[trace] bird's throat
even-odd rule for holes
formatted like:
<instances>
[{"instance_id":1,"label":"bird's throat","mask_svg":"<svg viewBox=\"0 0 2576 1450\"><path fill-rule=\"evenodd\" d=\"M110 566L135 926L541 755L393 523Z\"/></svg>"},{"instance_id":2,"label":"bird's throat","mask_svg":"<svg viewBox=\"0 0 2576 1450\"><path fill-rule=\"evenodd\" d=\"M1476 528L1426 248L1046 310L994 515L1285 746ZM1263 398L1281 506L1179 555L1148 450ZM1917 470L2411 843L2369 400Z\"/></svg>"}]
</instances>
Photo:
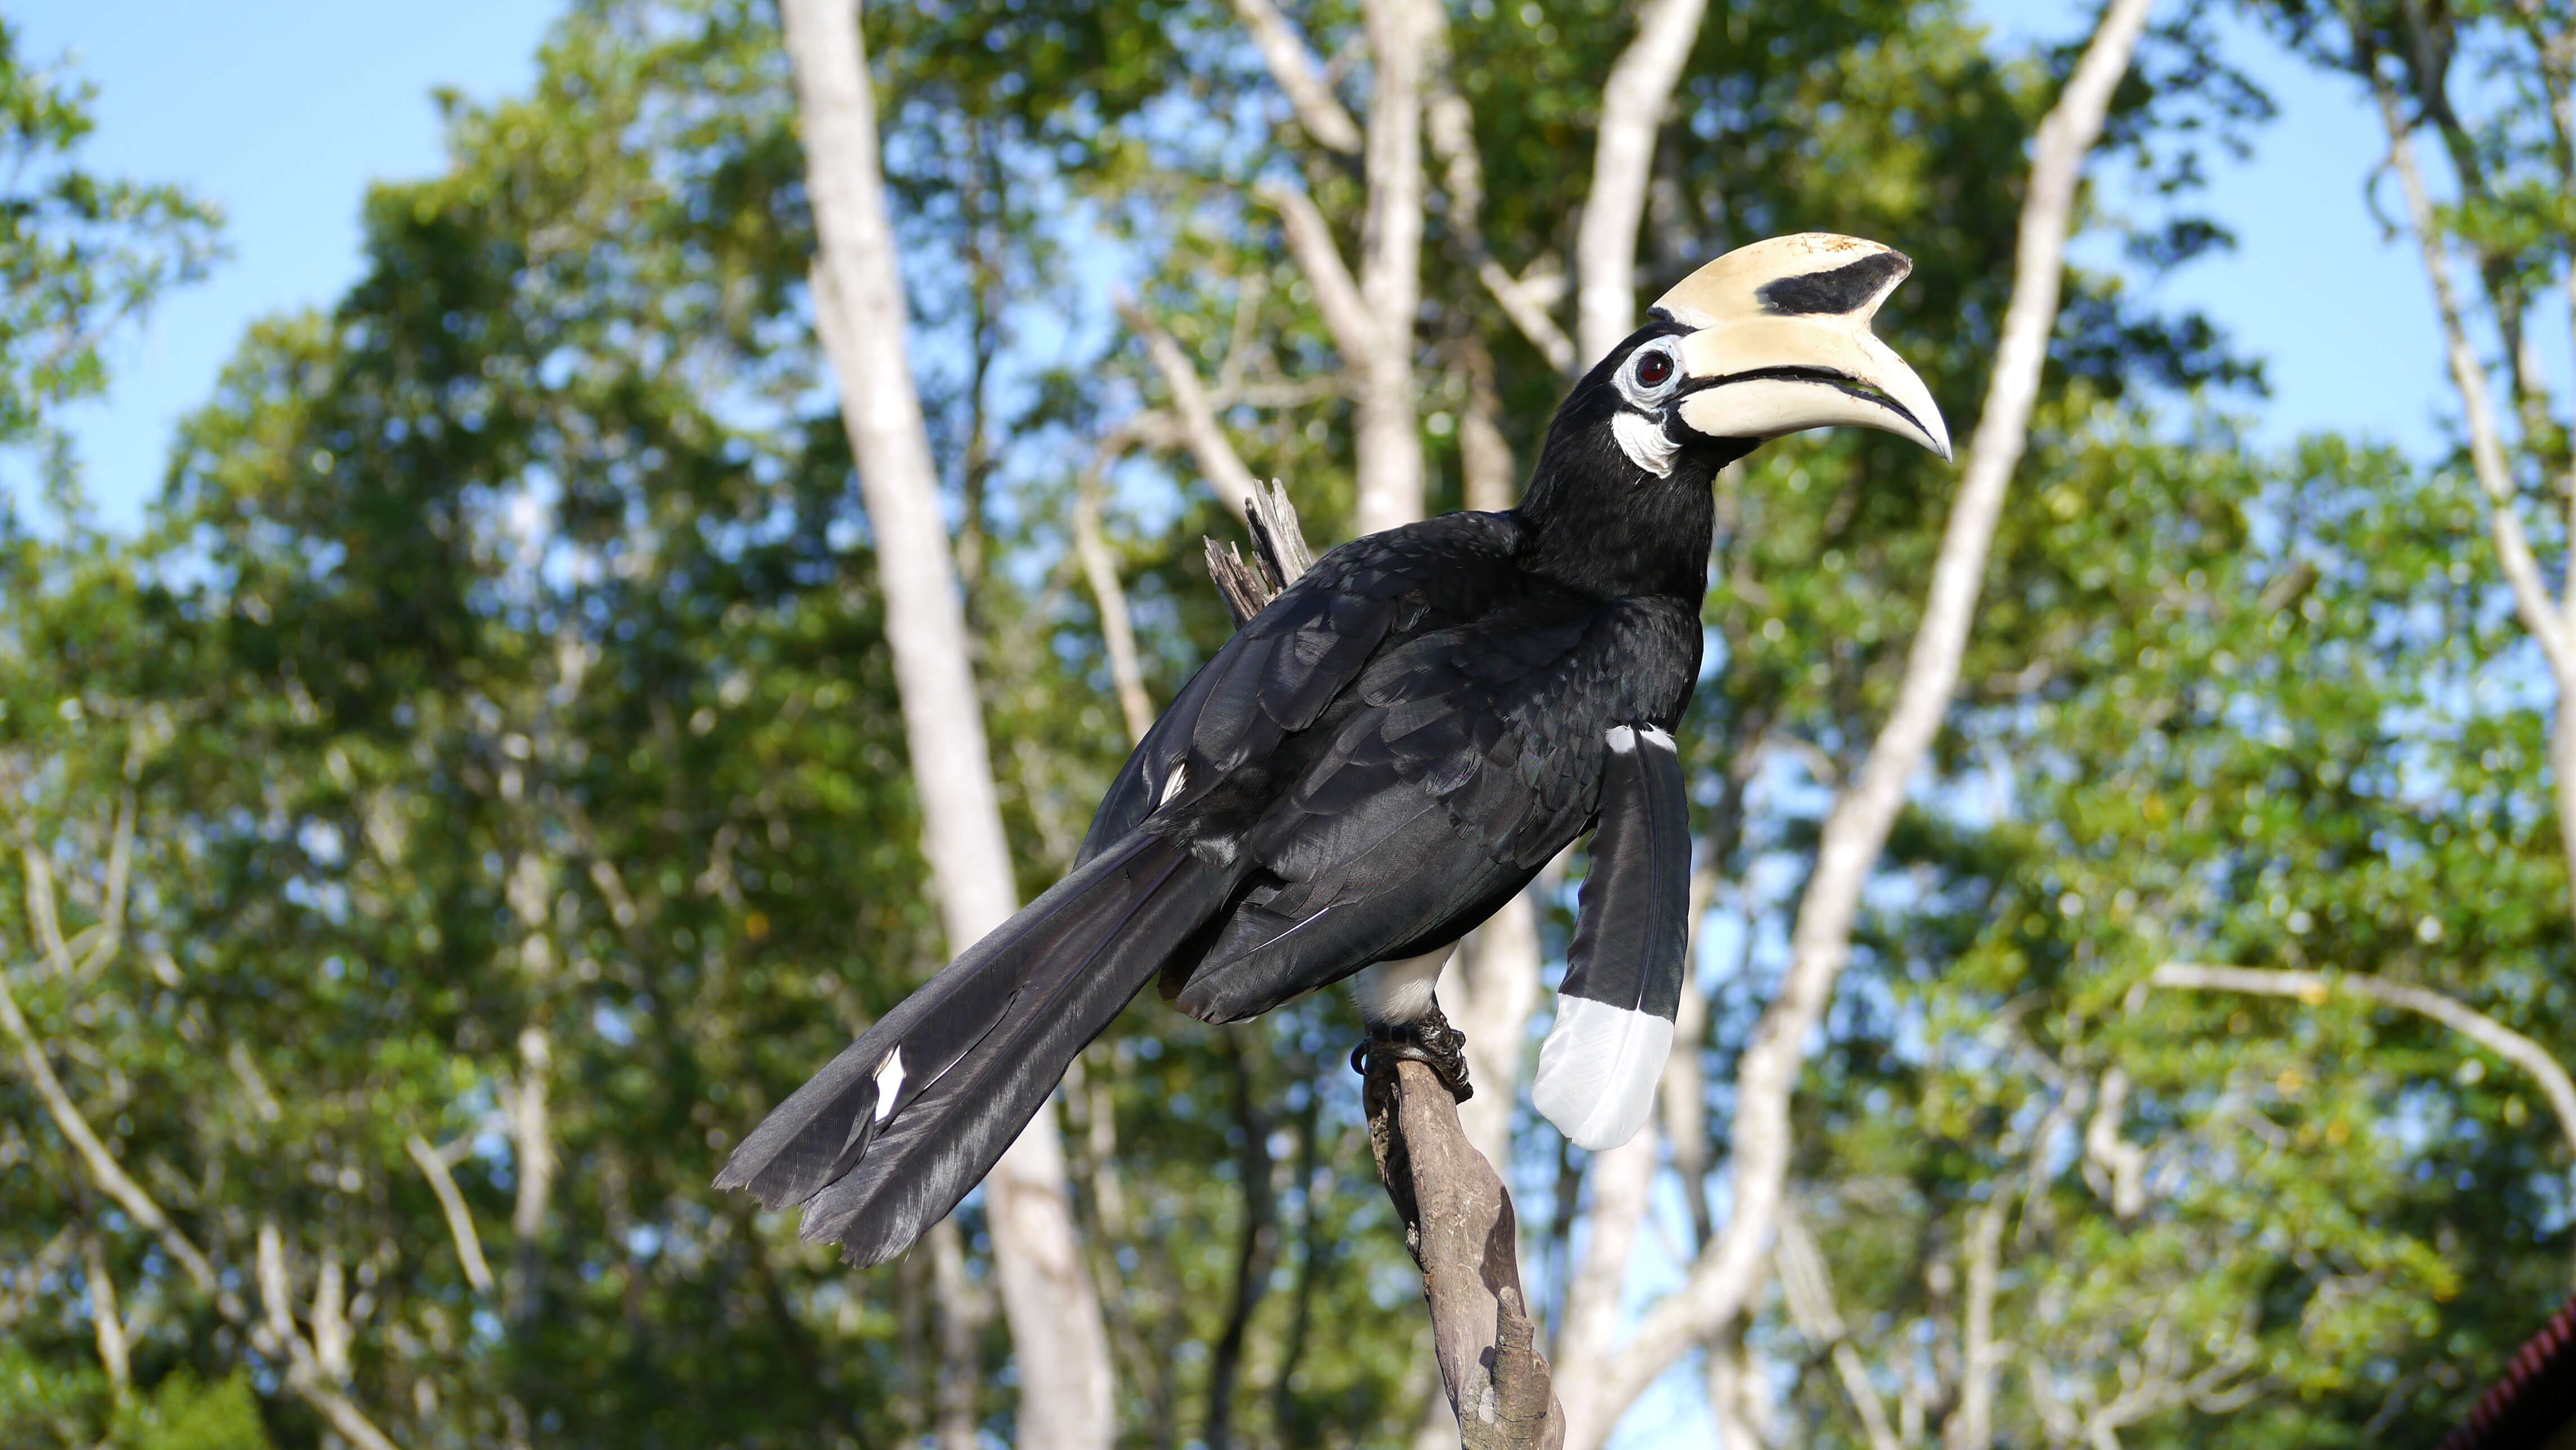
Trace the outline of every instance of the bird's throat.
<instances>
[{"instance_id":1,"label":"bird's throat","mask_svg":"<svg viewBox=\"0 0 2576 1450\"><path fill-rule=\"evenodd\" d=\"M1535 572L1601 597L1669 596L1687 601L1694 610L1706 589L1714 505L1711 487L1717 469L1731 459L1726 448L1688 447L1675 451L1661 476L1639 466L1606 427L1569 438L1563 430L1550 438L1518 514L1531 529L1534 546L1526 565Z\"/></svg>"}]
</instances>

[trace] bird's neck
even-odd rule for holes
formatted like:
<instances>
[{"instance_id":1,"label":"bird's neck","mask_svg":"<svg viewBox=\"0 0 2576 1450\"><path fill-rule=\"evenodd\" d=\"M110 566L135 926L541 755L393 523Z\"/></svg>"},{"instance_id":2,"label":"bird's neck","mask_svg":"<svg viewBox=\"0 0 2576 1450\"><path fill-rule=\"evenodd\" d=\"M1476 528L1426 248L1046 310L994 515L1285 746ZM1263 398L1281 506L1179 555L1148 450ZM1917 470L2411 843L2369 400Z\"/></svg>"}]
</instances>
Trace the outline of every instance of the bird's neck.
<instances>
[{"instance_id":1,"label":"bird's neck","mask_svg":"<svg viewBox=\"0 0 2576 1450\"><path fill-rule=\"evenodd\" d=\"M1722 460L1707 450L1689 450L1675 459L1670 475L1661 478L1642 470L1598 432L1573 440L1560 433L1549 440L1518 513L1532 540L1523 566L1553 581L1603 597L1667 596L1685 601L1695 613L1706 590L1714 511L1711 483Z\"/></svg>"}]
</instances>

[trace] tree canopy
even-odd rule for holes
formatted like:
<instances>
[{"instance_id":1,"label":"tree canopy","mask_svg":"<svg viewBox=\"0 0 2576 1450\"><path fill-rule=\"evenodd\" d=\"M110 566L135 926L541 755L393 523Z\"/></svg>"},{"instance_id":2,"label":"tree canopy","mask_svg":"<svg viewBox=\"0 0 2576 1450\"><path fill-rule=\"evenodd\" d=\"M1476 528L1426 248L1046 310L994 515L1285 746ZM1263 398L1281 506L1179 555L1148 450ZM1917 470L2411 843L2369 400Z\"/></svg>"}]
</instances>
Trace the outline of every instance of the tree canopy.
<instances>
[{"instance_id":1,"label":"tree canopy","mask_svg":"<svg viewBox=\"0 0 2576 1450\"><path fill-rule=\"evenodd\" d=\"M708 1180L759 1115L939 964L869 531L813 327L803 153L774 7L749 0L581 0L554 25L526 94L448 111L445 170L365 197L363 277L329 308L259 323L181 435L148 527L128 538L84 523L58 409L106 384L107 339L221 255L209 202L82 167L89 92L0 33L0 121L15 159L0 212L0 440L53 481L51 513L17 505L0 534L0 878L0 1446L129 1447L914 1444L944 1429L1015 1435L981 1200L909 1260L857 1274ZM1801 1081L1790 1211L1751 1322L1668 1376L1651 1412L1690 1422L1727 1393L1779 1443L1929 1445L1984 1372L2000 1443L2288 1446L2434 1439L2568 1289L2576 1131L2528 1064L2360 981L2431 993L2562 1062L2575 973L2549 669L2516 612L2469 455L2410 460L2360 435L2253 446L2263 372L2214 319L2157 309L2129 279L2228 244L2193 193L2208 148L2259 143L2268 107L2197 4L2162 11L2112 116L2152 204L2085 211L2132 272L2073 270L1949 727L1872 881L1858 950ZM1238 531L1167 419L1180 404L1121 300L1220 388L1214 415L1253 474L1284 479L1319 543L1346 537L1357 505L1353 391L1264 180L1356 218L1360 173L1304 139L1233 6L1208 0L950 0L864 11L925 395L1024 896L1064 868L1129 737L1075 521L1095 508L1158 705L1229 630L1199 540ZM1360 1132L1354 1013L1331 995L1215 1030L1146 998L1086 1054L1061 1095L1077 1215L1113 1345L1122 1444L1410 1444L1435 1386L1405 1251ZM1889 707L1955 475L1889 437L1828 433L1777 442L1721 477L1705 677L1682 736L1708 903L1653 1214L1630 1283L1669 1285L1727 1210L1726 1084L1776 983L1822 817ZM1975 415L2011 280L2025 154L2075 49L2013 53L1951 0L1747 0L1704 22L1655 151L1637 285L1645 297L1725 248L1788 229L1883 237L1916 260L1881 327L1959 419ZM1459 171L1433 168L1415 365L1431 508L1469 502L1478 390L1514 457L1532 458L1565 376L1479 271L1544 279L1572 254L1602 86L1635 21L1598 0L1451 4L1440 67L1468 115L1481 221L1468 228ZM2320 64L2403 77L2404 124L2446 139L2467 193L2440 213L2494 315L2519 319L2566 268L2563 20L2459 19L2512 95L2461 121L2399 19L2267 11ZM1520 1105L1508 1165L1541 1322L1558 1325L1587 1219L1586 1158ZM2519 488L2542 556L2564 556L2566 431L2509 335ZM1327 85L1364 95L1353 4L1299 9ZM1539 897L1546 971L1561 971L1581 855Z\"/></svg>"}]
</instances>

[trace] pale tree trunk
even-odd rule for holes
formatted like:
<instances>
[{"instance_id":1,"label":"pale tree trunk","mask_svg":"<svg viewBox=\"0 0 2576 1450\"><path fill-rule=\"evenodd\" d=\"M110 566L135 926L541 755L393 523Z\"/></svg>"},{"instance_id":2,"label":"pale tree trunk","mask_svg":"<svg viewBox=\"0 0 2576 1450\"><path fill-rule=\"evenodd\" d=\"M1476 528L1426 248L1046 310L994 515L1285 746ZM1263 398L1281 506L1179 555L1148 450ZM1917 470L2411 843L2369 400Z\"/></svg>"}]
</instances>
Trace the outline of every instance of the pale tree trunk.
<instances>
[{"instance_id":1,"label":"pale tree trunk","mask_svg":"<svg viewBox=\"0 0 2576 1450\"><path fill-rule=\"evenodd\" d=\"M1806 1048L1848 955L1863 888L1946 712L1957 677L2006 486L2022 452L2060 296L2063 260L2080 174L2146 19L2150 0L2112 0L2059 102L2041 124L2019 229L2015 280L1987 398L1945 534L1894 709L1860 772L1827 819L1792 937L1792 958L1781 989L1738 1065L1732 1145L1733 1212L1682 1288L1653 1307L1605 1375L1604 1401L1615 1415L1693 1344L1708 1339L1744 1313L1761 1278L1764 1249L1783 1198L1792 1152L1789 1106Z\"/></svg>"},{"instance_id":2,"label":"pale tree trunk","mask_svg":"<svg viewBox=\"0 0 2576 1450\"><path fill-rule=\"evenodd\" d=\"M2374 70L2371 77L2389 141L2391 167L2396 173L2445 336L2447 361L2463 407L2473 473L2486 499L2490 534L2520 617L2548 662L2558 698L2558 717L2552 730L2550 752L2562 847L2570 871L2570 907L2576 907L2576 723L2570 720L2570 700L2576 700L2576 587L2563 600L2553 598L2522 523L2517 492L2486 373L2470 337L2432 200L2414 156L2408 129L2392 86ZM2576 266L2571 266L2570 287L2576 290Z\"/></svg>"},{"instance_id":3,"label":"pale tree trunk","mask_svg":"<svg viewBox=\"0 0 2576 1450\"><path fill-rule=\"evenodd\" d=\"M1593 1154L1587 1176L1591 1197L1586 1217L1587 1237L1582 1263L1567 1284L1555 1358L1570 1447L1605 1443L1625 1404L1611 1399L1605 1377L1614 1352L1620 1300L1637 1231L1646 1214L1661 1138L1650 1122L1623 1146Z\"/></svg>"},{"instance_id":4,"label":"pale tree trunk","mask_svg":"<svg viewBox=\"0 0 2576 1450\"><path fill-rule=\"evenodd\" d=\"M813 268L817 321L838 375L842 407L871 524L914 785L923 815L922 849L931 869L950 949L961 950L1007 919L1016 906L1016 890L970 658L951 545L940 516L927 434L906 354L907 309L882 188L873 104L855 6L844 0L782 0L785 41L795 73L819 253ZM1020 1375L1022 1445L1037 1450L1108 1446L1114 1431L1111 1368L1099 1304L1077 1242L1052 1104L1037 1115L987 1179L987 1201L1000 1293Z\"/></svg>"},{"instance_id":5,"label":"pale tree trunk","mask_svg":"<svg viewBox=\"0 0 2576 1450\"><path fill-rule=\"evenodd\" d=\"M1511 1170L1511 1130L1528 1027L1540 999L1541 946L1533 893L1525 890L1511 899L1464 943L1440 990L1452 1021L1465 1035L1470 1074L1477 1094L1458 1109L1469 1140L1507 1180ZM1502 432L1490 355L1480 340L1470 335L1459 343L1467 373L1468 397L1460 425L1464 501L1469 510L1498 511L1512 507L1517 492L1512 451ZM1476 189L1452 184L1452 213L1464 204L1456 192Z\"/></svg>"},{"instance_id":6,"label":"pale tree trunk","mask_svg":"<svg viewBox=\"0 0 2576 1450\"><path fill-rule=\"evenodd\" d=\"M1967 1254L1966 1301L1963 1317L1959 1401L1944 1426L1945 1450L1987 1450L1992 1445L1994 1404L2001 1357L1994 1333L1994 1309L1999 1286L2002 1239L2010 1197L2000 1179L1990 1200L1979 1209L1973 1220Z\"/></svg>"},{"instance_id":7,"label":"pale tree trunk","mask_svg":"<svg viewBox=\"0 0 2576 1450\"><path fill-rule=\"evenodd\" d=\"M512 1220L513 1246L512 1267L505 1294L507 1319L523 1324L537 1312L542 1234L557 1165L548 1100L551 1052L549 1035L539 1026L522 1027L517 1039L518 1071L509 1092L507 1115L512 1143L515 1184Z\"/></svg>"},{"instance_id":8,"label":"pale tree trunk","mask_svg":"<svg viewBox=\"0 0 2576 1450\"><path fill-rule=\"evenodd\" d=\"M1528 1025L1538 1003L1540 947L1535 909L1529 892L1516 895L1465 942L1440 987L1440 997L1456 1006L1443 1009L1463 1034L1475 1096L1458 1107L1469 1141L1505 1176L1511 1169L1511 1131Z\"/></svg>"},{"instance_id":9,"label":"pale tree trunk","mask_svg":"<svg viewBox=\"0 0 2576 1450\"><path fill-rule=\"evenodd\" d=\"M1425 510L1423 453L1415 408L1414 325L1419 306L1419 253L1423 227L1422 70L1428 27L1421 11L1437 0L1364 0L1363 9L1375 73L1365 152L1367 203L1361 239L1361 296L1376 324L1376 338L1355 363L1362 379L1357 408L1357 533L1369 534L1418 520Z\"/></svg>"},{"instance_id":10,"label":"pale tree trunk","mask_svg":"<svg viewBox=\"0 0 2576 1450\"><path fill-rule=\"evenodd\" d=\"M1648 0L1639 13L1637 34L1621 55L1604 87L1593 174L1577 235L1577 367L1587 367L1604 356L1635 328L1635 256L1656 142L1675 87L1697 39L1707 0Z\"/></svg>"},{"instance_id":11,"label":"pale tree trunk","mask_svg":"<svg viewBox=\"0 0 2576 1450\"><path fill-rule=\"evenodd\" d=\"M1344 260L1325 218L1306 193L1275 183L1260 188L1261 198L1280 212L1290 253L1306 278L1355 388L1358 533L1372 533L1420 519L1424 508L1424 462L1417 417L1413 366L1424 199L1422 143L1424 61L1434 27L1430 0L1364 0L1363 15L1375 80L1363 147L1365 199L1357 277ZM1257 38L1271 72L1314 134L1312 63L1306 47L1266 0L1238 0L1237 9Z\"/></svg>"},{"instance_id":12,"label":"pale tree trunk","mask_svg":"<svg viewBox=\"0 0 2576 1450\"><path fill-rule=\"evenodd\" d=\"M939 1353L934 1434L938 1450L978 1450L982 1306L966 1272L963 1236L952 1221L944 1220L931 1230L932 1278L938 1305L936 1316Z\"/></svg>"}]
</instances>

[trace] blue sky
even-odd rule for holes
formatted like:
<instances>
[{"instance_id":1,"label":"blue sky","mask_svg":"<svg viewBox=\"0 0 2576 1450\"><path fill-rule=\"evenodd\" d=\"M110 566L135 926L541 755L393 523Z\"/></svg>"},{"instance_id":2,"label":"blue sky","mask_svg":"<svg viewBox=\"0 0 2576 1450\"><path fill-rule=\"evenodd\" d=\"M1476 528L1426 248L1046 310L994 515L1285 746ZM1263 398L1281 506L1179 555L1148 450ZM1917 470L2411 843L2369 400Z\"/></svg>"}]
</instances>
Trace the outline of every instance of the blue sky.
<instances>
[{"instance_id":1,"label":"blue sky","mask_svg":"<svg viewBox=\"0 0 2576 1450\"><path fill-rule=\"evenodd\" d=\"M209 396L220 366L250 321L280 311L329 303L358 273L359 207L370 180L419 176L440 166L435 86L489 99L530 82L536 43L557 7L548 0L284 0L217 6L162 0L17 0L6 7L32 60L68 60L99 89L89 163L108 172L181 182L225 207L231 255L208 282L169 298L118 355L113 392L71 417L91 493L107 523L131 527L158 488L175 421ZM2282 105L2248 164L2220 163L2205 207L2240 233L2238 253L2197 264L2160 285L2157 301L2199 307L2229 324L2245 349L2268 359L2276 396L2260 410L2259 439L2282 442L2304 430L2342 427L2397 441L2419 456L2437 446L2448 398L2426 285L2403 247L2385 242L2362 204L2360 181L2377 157L2375 121L2351 86L2304 70L2249 33L2237 53ZM2012 43L2070 37L2086 24L2090 8L2055 0L1981 0L1977 6ZM2125 187L2109 177L2106 199L2123 206Z\"/></svg>"},{"instance_id":2,"label":"blue sky","mask_svg":"<svg viewBox=\"0 0 2576 1450\"><path fill-rule=\"evenodd\" d=\"M329 304L358 275L361 206L369 181L429 174L441 165L435 86L489 99L532 83L536 43L558 6L548 0L275 0L214 5L173 0L10 0L4 8L31 63L63 62L98 87L86 163L105 173L178 182L224 207L230 255L203 284L172 294L113 358L112 392L70 414L89 489L105 523L132 527L158 489L176 421L210 397L219 370L249 323L267 314Z\"/></svg>"}]
</instances>

